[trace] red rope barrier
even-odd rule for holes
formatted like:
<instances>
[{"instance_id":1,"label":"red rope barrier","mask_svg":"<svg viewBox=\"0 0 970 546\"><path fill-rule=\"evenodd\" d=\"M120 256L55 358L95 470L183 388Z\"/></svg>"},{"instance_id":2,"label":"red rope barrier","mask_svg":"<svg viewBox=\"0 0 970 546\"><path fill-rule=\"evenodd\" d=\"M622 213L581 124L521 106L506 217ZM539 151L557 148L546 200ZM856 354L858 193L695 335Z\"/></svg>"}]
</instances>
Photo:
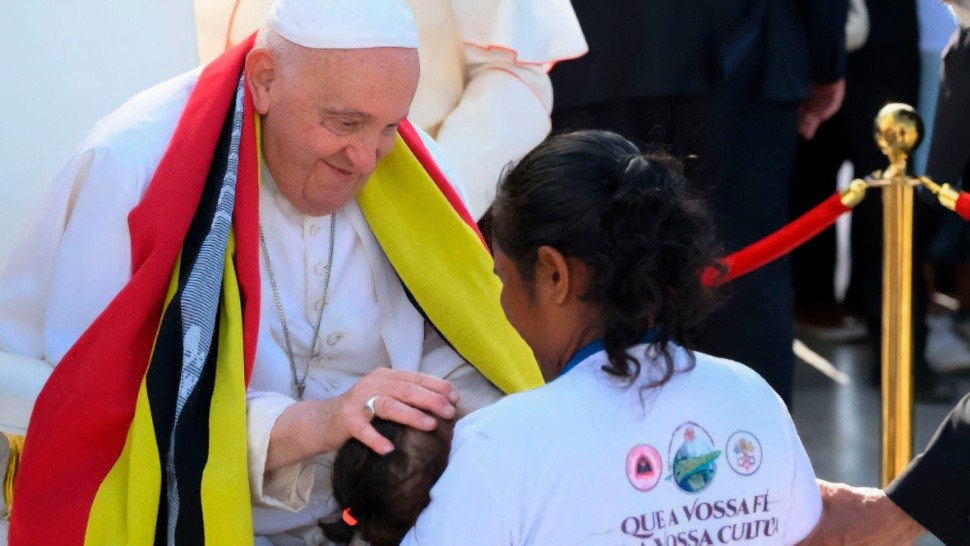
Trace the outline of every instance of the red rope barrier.
<instances>
[{"instance_id":1,"label":"red rope barrier","mask_svg":"<svg viewBox=\"0 0 970 546\"><path fill-rule=\"evenodd\" d=\"M720 260L727 268L727 272L722 274L716 268L707 268L702 274L702 281L705 286L715 286L724 284L765 265L790 252L833 224L837 218L851 209L843 203L841 194L837 192L803 215L767 237ZM970 214L970 195L965 205Z\"/></svg>"},{"instance_id":2,"label":"red rope barrier","mask_svg":"<svg viewBox=\"0 0 970 546\"><path fill-rule=\"evenodd\" d=\"M970 194L960 190L954 211L965 220L970 221Z\"/></svg>"}]
</instances>

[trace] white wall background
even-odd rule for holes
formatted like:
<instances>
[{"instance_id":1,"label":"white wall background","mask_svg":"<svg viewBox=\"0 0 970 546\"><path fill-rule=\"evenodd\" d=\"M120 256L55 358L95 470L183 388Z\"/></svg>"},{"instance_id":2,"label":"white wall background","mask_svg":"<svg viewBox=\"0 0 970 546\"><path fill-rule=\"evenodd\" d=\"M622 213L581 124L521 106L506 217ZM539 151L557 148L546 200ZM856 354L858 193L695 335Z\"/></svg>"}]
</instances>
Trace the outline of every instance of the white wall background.
<instances>
[{"instance_id":1,"label":"white wall background","mask_svg":"<svg viewBox=\"0 0 970 546\"><path fill-rule=\"evenodd\" d=\"M4 60L0 75L0 255L1 268L18 233L37 205L39 195L93 124L137 92L196 66L198 62L193 0L1 0L0 5L0 51Z\"/></svg>"},{"instance_id":2,"label":"white wall background","mask_svg":"<svg viewBox=\"0 0 970 546\"><path fill-rule=\"evenodd\" d=\"M41 193L93 124L136 92L194 67L198 62L193 0L0 0L0 151L0 265L1 269L24 223L35 211ZM7 544L6 523L0 520L0 546Z\"/></svg>"}]
</instances>

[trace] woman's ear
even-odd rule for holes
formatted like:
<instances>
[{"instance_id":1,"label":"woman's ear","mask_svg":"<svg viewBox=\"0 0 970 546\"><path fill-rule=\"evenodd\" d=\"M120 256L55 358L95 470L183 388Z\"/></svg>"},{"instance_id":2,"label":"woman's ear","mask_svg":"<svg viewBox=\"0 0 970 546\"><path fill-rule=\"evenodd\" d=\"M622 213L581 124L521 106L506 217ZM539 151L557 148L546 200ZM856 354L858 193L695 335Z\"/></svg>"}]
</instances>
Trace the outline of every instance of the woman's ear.
<instances>
[{"instance_id":1,"label":"woman's ear","mask_svg":"<svg viewBox=\"0 0 970 546\"><path fill-rule=\"evenodd\" d=\"M270 96L273 82L277 74L275 58L271 52L265 49L254 49L247 56L245 61L244 72L247 84L252 97L255 110L261 115L267 115L271 103Z\"/></svg>"},{"instance_id":2,"label":"woman's ear","mask_svg":"<svg viewBox=\"0 0 970 546\"><path fill-rule=\"evenodd\" d=\"M560 305L568 302L571 294L571 286L573 282L568 262L564 255L557 249L547 245L537 248L537 255L535 277L535 291L537 296L549 303Z\"/></svg>"}]
</instances>

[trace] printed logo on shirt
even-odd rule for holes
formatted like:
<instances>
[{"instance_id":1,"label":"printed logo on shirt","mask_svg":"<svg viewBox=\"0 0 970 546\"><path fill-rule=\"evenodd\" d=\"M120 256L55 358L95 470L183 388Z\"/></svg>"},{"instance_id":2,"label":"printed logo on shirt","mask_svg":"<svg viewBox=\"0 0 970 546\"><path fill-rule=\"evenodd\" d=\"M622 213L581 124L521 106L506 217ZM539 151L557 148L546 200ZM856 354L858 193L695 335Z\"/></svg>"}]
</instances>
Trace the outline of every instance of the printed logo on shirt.
<instances>
[{"instance_id":1,"label":"printed logo on shirt","mask_svg":"<svg viewBox=\"0 0 970 546\"><path fill-rule=\"evenodd\" d=\"M671 473L667 478L672 478L677 487L688 493L696 493L705 489L713 480L717 471L716 461L722 452L715 449L713 440L706 430L695 422L684 422L673 433L668 451L671 468Z\"/></svg>"},{"instance_id":2,"label":"printed logo on shirt","mask_svg":"<svg viewBox=\"0 0 970 546\"><path fill-rule=\"evenodd\" d=\"M662 476L662 460L658 451L650 445L637 445L629 451L626 461L626 470L628 478L632 486L639 491L646 492L654 488Z\"/></svg>"},{"instance_id":3,"label":"printed logo on shirt","mask_svg":"<svg viewBox=\"0 0 970 546\"><path fill-rule=\"evenodd\" d=\"M762 448L760 442L755 435L747 431L740 430L734 433L730 436L725 446L726 458L729 466L737 473L743 476L749 476L755 473L760 467L763 459L762 452Z\"/></svg>"}]
</instances>

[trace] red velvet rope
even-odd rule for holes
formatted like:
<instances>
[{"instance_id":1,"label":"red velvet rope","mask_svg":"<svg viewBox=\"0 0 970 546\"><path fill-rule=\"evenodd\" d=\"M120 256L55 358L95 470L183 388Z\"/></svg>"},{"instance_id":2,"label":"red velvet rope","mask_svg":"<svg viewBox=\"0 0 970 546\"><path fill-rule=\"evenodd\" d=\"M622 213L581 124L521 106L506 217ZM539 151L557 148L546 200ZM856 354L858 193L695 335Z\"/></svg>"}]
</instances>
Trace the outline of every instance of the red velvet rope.
<instances>
[{"instance_id":1,"label":"red velvet rope","mask_svg":"<svg viewBox=\"0 0 970 546\"><path fill-rule=\"evenodd\" d=\"M960 190L958 198L956 201L955 212L965 220L970 221L970 194Z\"/></svg>"},{"instance_id":2,"label":"red velvet rope","mask_svg":"<svg viewBox=\"0 0 970 546\"><path fill-rule=\"evenodd\" d=\"M727 267L727 271L723 274L714 268L707 268L702 274L702 281L705 286L715 286L724 284L763 266L790 252L833 224L837 218L851 209L842 203L840 193L837 192L811 210L767 237L720 260L723 265ZM970 196L968 196L965 206L970 214Z\"/></svg>"}]
</instances>

